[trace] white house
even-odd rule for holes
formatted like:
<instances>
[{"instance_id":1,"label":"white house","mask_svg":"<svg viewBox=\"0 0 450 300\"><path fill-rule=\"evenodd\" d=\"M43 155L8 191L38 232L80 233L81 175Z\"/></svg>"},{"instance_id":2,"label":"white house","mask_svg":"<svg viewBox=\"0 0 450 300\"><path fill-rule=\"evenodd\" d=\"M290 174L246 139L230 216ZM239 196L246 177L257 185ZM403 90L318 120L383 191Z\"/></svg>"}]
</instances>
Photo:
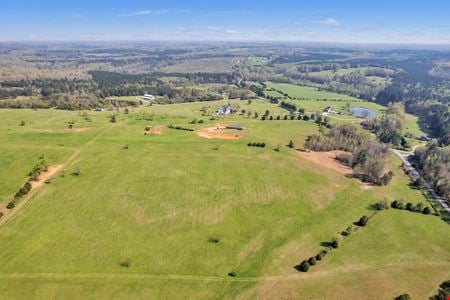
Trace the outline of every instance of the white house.
<instances>
[{"instance_id":1,"label":"white house","mask_svg":"<svg viewBox=\"0 0 450 300\"><path fill-rule=\"evenodd\" d=\"M216 113L218 115L227 115L231 113L232 113L232 108L230 104L228 104L218 109Z\"/></svg>"}]
</instances>

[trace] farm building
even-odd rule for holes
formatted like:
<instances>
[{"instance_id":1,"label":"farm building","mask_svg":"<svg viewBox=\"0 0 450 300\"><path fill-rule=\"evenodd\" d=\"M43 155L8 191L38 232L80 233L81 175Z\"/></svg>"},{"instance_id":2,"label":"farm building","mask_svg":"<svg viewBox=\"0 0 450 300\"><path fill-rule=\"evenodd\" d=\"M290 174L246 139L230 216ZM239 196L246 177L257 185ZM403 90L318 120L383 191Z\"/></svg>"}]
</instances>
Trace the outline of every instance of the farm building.
<instances>
[{"instance_id":1,"label":"farm building","mask_svg":"<svg viewBox=\"0 0 450 300\"><path fill-rule=\"evenodd\" d=\"M226 115L231 114L233 110L232 109L231 105L229 104L226 105L218 109L216 113L218 115Z\"/></svg>"},{"instance_id":2,"label":"farm building","mask_svg":"<svg viewBox=\"0 0 450 300\"><path fill-rule=\"evenodd\" d=\"M149 94L145 94L145 95L141 97L145 100L147 100L151 101L155 100L155 97L153 95Z\"/></svg>"},{"instance_id":3,"label":"farm building","mask_svg":"<svg viewBox=\"0 0 450 300\"><path fill-rule=\"evenodd\" d=\"M239 125L229 125L225 127L227 128L226 129L241 130L243 130L243 127Z\"/></svg>"}]
</instances>

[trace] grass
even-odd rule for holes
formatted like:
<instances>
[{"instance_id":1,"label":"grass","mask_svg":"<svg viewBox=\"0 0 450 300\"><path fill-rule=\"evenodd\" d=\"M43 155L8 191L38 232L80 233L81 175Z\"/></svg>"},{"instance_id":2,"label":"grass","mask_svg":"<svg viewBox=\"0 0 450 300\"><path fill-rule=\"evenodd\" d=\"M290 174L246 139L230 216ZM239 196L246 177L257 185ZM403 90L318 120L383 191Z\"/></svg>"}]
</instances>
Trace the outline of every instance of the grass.
<instances>
[{"instance_id":1,"label":"grass","mask_svg":"<svg viewBox=\"0 0 450 300\"><path fill-rule=\"evenodd\" d=\"M334 100L357 101L361 101L361 100L351 96L330 92L318 90L317 88L312 87L281 83L274 83L266 82L267 88L273 88L271 89L279 90L288 94L292 97L295 98L310 100L318 100L318 99L322 100L326 99L327 100Z\"/></svg>"},{"instance_id":2,"label":"grass","mask_svg":"<svg viewBox=\"0 0 450 300\"><path fill-rule=\"evenodd\" d=\"M109 123L110 112L89 113L92 121L88 122L75 112L48 110L0 110L1 163L0 176L2 199L10 197L21 184L41 153L53 164L64 163L76 149L82 149L68 170L76 164L81 170L81 176L59 176L32 197L15 218L0 227L2 254L0 294L9 299L38 298L226 298L259 296L321 298L339 294L353 299L365 291L367 299L392 298L401 290L421 298L442 279L449 267L450 246L444 239L450 232L448 225L436 217L391 210L379 214L368 226L346 240L342 247L306 274L298 274L292 267L319 250L321 242L329 240L337 230L343 229L364 214L372 213L369 205L385 197L425 203L421 192L408 188L409 179L401 172L399 159L392 156L388 162L395 175L389 186L366 189L357 181L303 158L283 145L292 139L298 145L319 128L311 121L262 121L242 116L231 116L212 121L199 110L205 106L209 113L229 101L248 111L283 113L282 109L258 99L250 103L235 100L143 107L132 110L129 115L117 114L117 123ZM192 118L203 118L206 126L235 123L245 126L240 140L205 140L192 132L165 129L161 136L143 136L144 126L173 124L190 127ZM88 127L87 131L76 133L66 130L68 120L75 120L75 128ZM266 148L246 147L247 142L266 142ZM213 236L221 236L218 244L208 241ZM130 267L120 266L125 259L130 259ZM234 279L226 275L232 271L238 274ZM262 279L280 275L276 281ZM27 126L17 125L23 118ZM426 252L431 259L422 261ZM283 146L279 152L273 150L279 145ZM380 284L372 285L375 276ZM152 119L143 120L143 113Z\"/></svg>"}]
</instances>

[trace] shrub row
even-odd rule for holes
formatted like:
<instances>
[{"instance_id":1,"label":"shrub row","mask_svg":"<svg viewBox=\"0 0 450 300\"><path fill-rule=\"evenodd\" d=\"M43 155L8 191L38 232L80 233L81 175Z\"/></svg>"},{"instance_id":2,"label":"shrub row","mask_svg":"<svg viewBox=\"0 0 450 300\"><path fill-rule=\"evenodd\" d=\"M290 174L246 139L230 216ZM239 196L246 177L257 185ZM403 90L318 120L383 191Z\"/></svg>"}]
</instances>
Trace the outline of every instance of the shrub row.
<instances>
[{"instance_id":1,"label":"shrub row","mask_svg":"<svg viewBox=\"0 0 450 300\"><path fill-rule=\"evenodd\" d=\"M248 143L247 146L250 147L260 147L264 148L266 145L265 143Z\"/></svg>"},{"instance_id":2,"label":"shrub row","mask_svg":"<svg viewBox=\"0 0 450 300\"><path fill-rule=\"evenodd\" d=\"M175 126L171 124L168 127L168 128L178 130L190 131L194 131L195 130L191 128L187 128L179 126Z\"/></svg>"},{"instance_id":3,"label":"shrub row","mask_svg":"<svg viewBox=\"0 0 450 300\"><path fill-rule=\"evenodd\" d=\"M298 115L297 117L294 115L285 115L282 117L279 115L275 117L273 116L262 116L261 120L295 120L301 120L303 119L302 115Z\"/></svg>"},{"instance_id":4,"label":"shrub row","mask_svg":"<svg viewBox=\"0 0 450 300\"><path fill-rule=\"evenodd\" d=\"M295 267L298 270L302 272L308 272L309 268L315 265L324 258L324 256L331 252L333 249L337 249L340 245L343 239L349 236L355 229L353 225L349 225L346 229L338 233L332 238L331 242L327 243L329 246L322 250L320 252L306 260L303 260L300 264ZM369 219L365 214L356 222L355 222L358 226L363 227L368 223Z\"/></svg>"},{"instance_id":5,"label":"shrub row","mask_svg":"<svg viewBox=\"0 0 450 300\"><path fill-rule=\"evenodd\" d=\"M427 215L431 213L431 212L430 208L426 206L422 203L419 203L415 205L410 202L408 202L405 206L402 200L395 200L391 203L391 207L395 209L399 209L401 210L405 209L414 212L422 213Z\"/></svg>"},{"instance_id":6,"label":"shrub row","mask_svg":"<svg viewBox=\"0 0 450 300\"><path fill-rule=\"evenodd\" d=\"M301 271L304 272L308 272L310 266L313 266L317 264L317 262L322 260L331 250L331 248L325 248L315 255L306 260L302 261L296 268Z\"/></svg>"},{"instance_id":7,"label":"shrub row","mask_svg":"<svg viewBox=\"0 0 450 300\"><path fill-rule=\"evenodd\" d=\"M34 181L38 180L39 176L43 171L47 171L48 169L48 165L43 156L40 157L41 161L37 164L35 165L29 175L30 176L28 180L19 190L14 196L14 199L9 202L5 208L10 209L14 208L18 201L24 196L29 193L32 187L30 181Z\"/></svg>"}]
</instances>

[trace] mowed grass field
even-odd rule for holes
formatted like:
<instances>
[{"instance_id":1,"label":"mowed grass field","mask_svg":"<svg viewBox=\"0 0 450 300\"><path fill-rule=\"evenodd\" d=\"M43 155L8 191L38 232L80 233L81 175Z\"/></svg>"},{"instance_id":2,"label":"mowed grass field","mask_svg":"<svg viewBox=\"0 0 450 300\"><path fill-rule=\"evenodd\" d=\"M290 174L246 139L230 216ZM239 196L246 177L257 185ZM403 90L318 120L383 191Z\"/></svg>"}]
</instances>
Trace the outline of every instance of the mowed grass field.
<instances>
[{"instance_id":1,"label":"mowed grass field","mask_svg":"<svg viewBox=\"0 0 450 300\"><path fill-rule=\"evenodd\" d=\"M266 82L267 88L271 89L275 89L287 94L295 99L284 99L285 96L276 91L264 91L268 95L279 97L283 101L295 104L299 108L304 108L309 113L321 113L325 108L329 106L336 110L344 113L344 115L337 115L331 114L328 116L336 122L354 122L359 123L361 119L356 118L347 111L346 103L350 103L350 107L358 107L370 109L375 112L380 117L385 109L385 107L376 103L362 100L351 96L320 90L313 87L295 85L291 84L274 83ZM415 136L419 136L425 134L418 125L418 117L410 114L406 114L405 132L409 132ZM410 141L413 145L418 143L416 140L412 139Z\"/></svg>"},{"instance_id":2,"label":"mowed grass field","mask_svg":"<svg viewBox=\"0 0 450 300\"><path fill-rule=\"evenodd\" d=\"M308 273L299 273L292 267L322 249L321 244L365 214L372 214L371 204L386 197L390 200L402 198L413 203L427 202L419 191L411 189L396 157L389 157L389 167L396 173L391 183L384 187L368 187L322 164L302 158L297 152L284 146L291 139L300 147L307 136L319 130L313 121L263 121L243 116L222 117L211 121L199 110L213 111L228 101L211 102L152 106L132 109L129 114L118 113L116 123L109 123L110 112L88 112L92 122L85 121L79 113L50 110L0 110L1 166L0 174L2 204L6 203L26 179L26 175L43 153L52 164L65 164L65 175L57 177L37 191L12 219L0 226L0 242L2 246L2 262L0 266L0 294L6 299L112 299L162 299L302 298L389 299L406 292L418 299L425 298L448 274L450 267L449 225L437 217L390 209L377 214L366 227L356 232ZM171 124L190 128L211 127L220 124L238 124L244 127L239 140L204 139L193 132L165 128L161 135L143 135L145 126ZM248 111L257 112L283 110L263 101L230 101ZM88 128L77 132L67 130L67 121L75 121L75 128ZM248 142L266 142L266 148L247 147ZM205 120L203 124L189 124L193 118ZM76 165L82 173L78 176L70 174ZM130 267L120 266L125 259L130 261ZM218 244L207 241L213 237L219 239ZM236 271L237 277L226 276L231 271ZM21 120L26 120L26 126L18 126ZM273 151L280 144L280 151Z\"/></svg>"}]
</instances>

